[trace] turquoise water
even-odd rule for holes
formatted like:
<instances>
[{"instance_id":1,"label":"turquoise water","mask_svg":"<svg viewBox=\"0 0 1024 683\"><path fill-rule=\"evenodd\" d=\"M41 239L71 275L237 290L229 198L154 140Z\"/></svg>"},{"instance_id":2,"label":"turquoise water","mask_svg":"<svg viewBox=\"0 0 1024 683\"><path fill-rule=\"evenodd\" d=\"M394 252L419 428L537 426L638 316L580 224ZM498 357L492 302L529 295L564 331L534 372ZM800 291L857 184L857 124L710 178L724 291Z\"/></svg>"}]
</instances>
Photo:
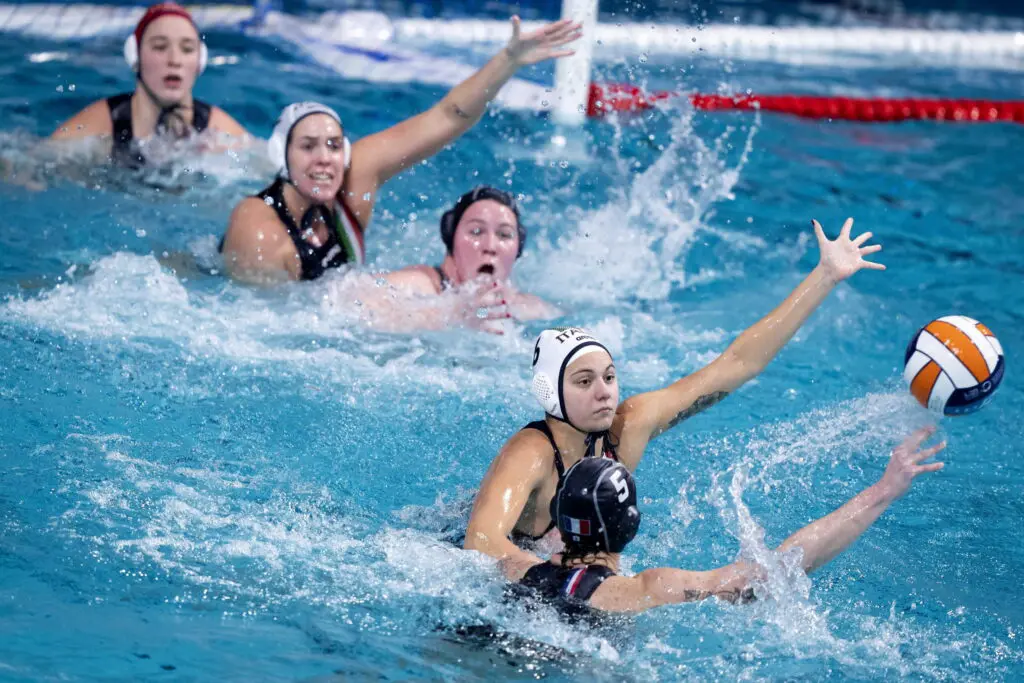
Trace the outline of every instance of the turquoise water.
<instances>
[{"instance_id":1,"label":"turquoise water","mask_svg":"<svg viewBox=\"0 0 1024 683\"><path fill-rule=\"evenodd\" d=\"M442 258L436 218L456 194L478 182L508 183L521 194L531 237L516 280L569 311L564 320L594 328L617 354L624 395L658 387L701 366L786 295L817 262L808 221L817 217L833 234L848 214L882 241L886 273L862 273L839 288L763 375L719 406L653 443L637 473L645 522L626 562L633 571L664 564L707 569L769 544L837 506L881 475L891 445L930 417L906 395L900 376L904 345L918 327L944 313L968 314L987 323L1007 348L1008 376L994 402L974 416L941 422L948 467L918 483L848 552L808 580L777 567L755 606L685 605L638 617L610 632L582 632L500 603L501 582L488 564L443 542L502 442L539 411L527 393L529 351L540 324L516 325L502 338L464 331L394 336L368 330L344 299L344 277L268 291L246 289L198 270L162 268L162 252L184 252L208 264L232 204L264 183L254 158L183 159L169 175L146 179L32 166L39 192L0 183L0 336L3 340L0 447L0 679L464 680L483 677L616 680L801 679L1013 680L1023 676L1018 578L1022 565L1021 391L1014 365L1023 323L1022 126L824 124L786 118L696 114L676 105L619 123L588 123L574 155L545 152L554 125L530 116L495 111L458 144L386 186L368 242L368 260L381 269ZM1020 97L1020 74L901 66L639 59L605 61L605 77L642 79L652 87L966 96ZM239 56L237 64L210 69L197 89L264 137L279 107L292 99L319 97L340 108L353 135L371 133L433 103L441 89L339 81L275 46L214 34L215 53ZM6 36L0 48L0 129L6 153L26 164L36 137L93 99L129 86L115 40L70 44ZM490 624L508 636L486 647L454 632L457 626ZM69 56L39 63L27 57L54 51Z\"/></svg>"}]
</instances>

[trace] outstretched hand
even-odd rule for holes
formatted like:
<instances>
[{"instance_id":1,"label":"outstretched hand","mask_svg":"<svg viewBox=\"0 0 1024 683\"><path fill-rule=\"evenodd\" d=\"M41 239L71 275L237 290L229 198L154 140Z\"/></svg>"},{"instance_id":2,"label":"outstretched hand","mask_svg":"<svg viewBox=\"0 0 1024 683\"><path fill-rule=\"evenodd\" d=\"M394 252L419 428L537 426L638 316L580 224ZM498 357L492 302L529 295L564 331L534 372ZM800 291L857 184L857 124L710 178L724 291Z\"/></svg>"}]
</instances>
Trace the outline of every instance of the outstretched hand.
<instances>
[{"instance_id":1,"label":"outstretched hand","mask_svg":"<svg viewBox=\"0 0 1024 683\"><path fill-rule=\"evenodd\" d=\"M844 223L839 236L833 241L828 240L821 225L816 220L812 220L820 251L820 265L833 282L837 283L851 276L863 268L878 270L884 270L885 266L879 263L865 260L865 256L878 252L883 248L880 244L864 246L874 235L870 232L863 233L851 240L852 218L848 218Z\"/></svg>"},{"instance_id":2,"label":"outstretched hand","mask_svg":"<svg viewBox=\"0 0 1024 683\"><path fill-rule=\"evenodd\" d=\"M924 462L944 449L946 445L945 440L933 446L921 449L921 444L935 433L935 427L927 427L915 431L893 450L889 463L880 482L891 500L901 497L909 488L914 478L923 473L938 471L945 466L942 462Z\"/></svg>"},{"instance_id":3,"label":"outstretched hand","mask_svg":"<svg viewBox=\"0 0 1024 683\"><path fill-rule=\"evenodd\" d=\"M545 60L564 57L574 54L574 50L560 48L579 39L582 35L582 24L568 19L552 23L526 34L520 34L521 25L519 16L513 16L511 20L512 24L512 35L505 49L512 60L517 66L534 64Z\"/></svg>"}]
</instances>

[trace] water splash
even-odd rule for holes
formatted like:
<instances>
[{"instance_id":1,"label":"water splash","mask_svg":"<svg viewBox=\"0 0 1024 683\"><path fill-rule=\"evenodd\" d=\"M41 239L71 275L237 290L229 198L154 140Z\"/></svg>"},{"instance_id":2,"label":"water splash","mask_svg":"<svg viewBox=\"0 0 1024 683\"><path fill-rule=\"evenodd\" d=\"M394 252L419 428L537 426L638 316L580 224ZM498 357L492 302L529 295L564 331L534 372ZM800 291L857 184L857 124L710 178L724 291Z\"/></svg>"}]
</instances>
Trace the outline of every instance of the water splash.
<instances>
[{"instance_id":1,"label":"water splash","mask_svg":"<svg viewBox=\"0 0 1024 683\"><path fill-rule=\"evenodd\" d=\"M624 182L624 189L611 189L612 200L596 210L583 212L577 227L557 240L553 251L544 255L545 286L562 292L575 304L602 304L620 299L627 293L641 299L664 299L674 286L686 285L688 279L683 262L684 254L715 204L733 198L732 192L748 159L757 127L756 122L746 132L729 128L709 144L695 131L693 110L687 107L665 111L671 122L670 140L651 165L641 172L635 172L632 162L615 155L613 159ZM733 138L738 135L744 136L737 159L732 160ZM620 128L612 150L622 145Z\"/></svg>"}]
</instances>

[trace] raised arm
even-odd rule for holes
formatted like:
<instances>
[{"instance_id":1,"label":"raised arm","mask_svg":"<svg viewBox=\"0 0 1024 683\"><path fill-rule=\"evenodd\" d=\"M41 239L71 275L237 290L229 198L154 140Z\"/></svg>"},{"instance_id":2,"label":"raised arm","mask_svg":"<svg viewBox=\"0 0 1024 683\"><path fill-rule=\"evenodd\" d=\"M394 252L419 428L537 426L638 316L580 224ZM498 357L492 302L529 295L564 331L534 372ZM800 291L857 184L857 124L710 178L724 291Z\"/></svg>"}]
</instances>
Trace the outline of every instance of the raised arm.
<instances>
[{"instance_id":1,"label":"raised arm","mask_svg":"<svg viewBox=\"0 0 1024 683\"><path fill-rule=\"evenodd\" d=\"M661 390L635 396L624 402L619 411L623 426L619 438L630 446L622 452L628 466L634 467L648 441L686 419L713 405L746 382L760 374L840 281L844 280L863 268L882 270L884 266L863 258L880 250L882 245L863 246L873 235L868 231L851 240L852 219L847 219L837 240L829 241L818 221L812 221L820 250L820 263L780 305L734 340L719 357L707 366Z\"/></svg>"},{"instance_id":2,"label":"raised arm","mask_svg":"<svg viewBox=\"0 0 1024 683\"><path fill-rule=\"evenodd\" d=\"M828 562L854 542L894 501L906 493L915 477L923 473L938 471L945 465L941 462L924 463L945 448L945 441L921 450L921 444L935 432L934 426L915 432L894 449L884 475L877 483L861 492L836 511L802 528L784 541L778 549L782 551L798 546L803 552L802 566L807 574Z\"/></svg>"},{"instance_id":3,"label":"raised arm","mask_svg":"<svg viewBox=\"0 0 1024 683\"><path fill-rule=\"evenodd\" d=\"M802 554L802 568L807 574L828 562L851 545L893 502L904 494L919 474L936 471L945 466L940 462L925 462L945 448L945 442L922 449L921 444L935 432L933 427L916 431L894 449L884 475L878 482L855 496L840 508L794 533L779 546L778 552L800 547ZM601 602L590 601L600 608L621 611L637 611L663 604L700 600L714 596L734 602L752 600L751 582L763 573L762 567L746 562L737 562L711 571L689 571L671 568L658 568L645 571L632 578L622 577L612 584ZM601 597L600 590L593 598Z\"/></svg>"},{"instance_id":4,"label":"raised arm","mask_svg":"<svg viewBox=\"0 0 1024 683\"><path fill-rule=\"evenodd\" d=\"M380 185L398 173L433 155L466 132L482 117L487 105L520 67L549 59L570 55L573 51L560 48L581 36L581 25L567 20L556 22L521 36L519 17L512 17L512 36L506 47L475 73L450 91L443 99L428 110L379 133L362 138L353 144L351 169L344 188L346 201L353 206L372 201L363 197L375 194Z\"/></svg>"},{"instance_id":5,"label":"raised arm","mask_svg":"<svg viewBox=\"0 0 1024 683\"><path fill-rule=\"evenodd\" d=\"M467 529L464 544L465 549L476 550L497 559L512 563L522 563L528 566L540 562L540 558L517 547L508 537L515 526L532 493L541 486L551 469L550 458L545 457L545 449L551 450L545 438L534 430L524 430L510 439L489 468L474 503Z\"/></svg>"}]
</instances>

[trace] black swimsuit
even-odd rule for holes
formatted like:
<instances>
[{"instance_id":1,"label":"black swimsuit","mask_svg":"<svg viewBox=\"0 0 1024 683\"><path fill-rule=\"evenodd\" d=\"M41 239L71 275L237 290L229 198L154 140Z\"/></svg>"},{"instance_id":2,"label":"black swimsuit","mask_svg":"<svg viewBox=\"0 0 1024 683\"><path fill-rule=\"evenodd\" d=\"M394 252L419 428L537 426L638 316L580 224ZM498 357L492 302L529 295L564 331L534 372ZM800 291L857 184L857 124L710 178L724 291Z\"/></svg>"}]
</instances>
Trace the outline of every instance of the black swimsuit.
<instances>
[{"instance_id":1,"label":"black swimsuit","mask_svg":"<svg viewBox=\"0 0 1024 683\"><path fill-rule=\"evenodd\" d=\"M593 610L588 603L592 595L607 578L616 575L614 571L602 565L578 565L567 567L547 562L532 566L516 586L519 596L528 595L538 598L552 605L561 613L572 620L592 615Z\"/></svg>"},{"instance_id":2,"label":"black swimsuit","mask_svg":"<svg viewBox=\"0 0 1024 683\"><path fill-rule=\"evenodd\" d=\"M550 428L544 419L527 424L523 429L534 429L543 433L548 439L553 449L555 466L558 474L558 481L561 485L566 469L559 449ZM531 536L522 532L513 531L510 535L511 540L518 545L525 541L536 541L541 539L557 526L553 519L547 528L538 536ZM591 449L596 438L603 436L604 451L602 456L618 461L617 452L607 433L603 433L589 436ZM588 450L586 457L594 457L593 453Z\"/></svg>"},{"instance_id":3,"label":"black swimsuit","mask_svg":"<svg viewBox=\"0 0 1024 683\"><path fill-rule=\"evenodd\" d=\"M544 420L529 423L521 429L534 429L543 433L548 439L553 449L555 464L560 484L566 470L561 454L548 425ZM548 534L556 525L553 519L549 525L541 535L534 536L514 530L509 535L510 540L519 547L528 549L534 542L538 541ZM460 547L464 546L466 525L464 521L458 528L452 527L444 530L442 538L453 545ZM604 435L605 450L603 456L618 461L617 453L607 434L596 434L595 439ZM467 517L472 504L468 502L466 506Z\"/></svg>"},{"instance_id":4,"label":"black swimsuit","mask_svg":"<svg viewBox=\"0 0 1024 683\"><path fill-rule=\"evenodd\" d=\"M342 202L336 200L334 212L320 204L313 205L302 218L300 228L288 210L284 197L284 180L278 179L256 196L273 208L286 229L298 253L301 266L301 280L313 280L322 276L327 270L349 264L361 264L364 259L362 228L355 217ZM319 246L311 245L304 236L312 230L314 221L319 217L327 226L327 239ZM223 237L217 250L223 251L224 243Z\"/></svg>"},{"instance_id":5,"label":"black swimsuit","mask_svg":"<svg viewBox=\"0 0 1024 683\"><path fill-rule=\"evenodd\" d=\"M119 165L135 168L140 168L146 164L146 159L133 144L134 137L132 123L131 101L132 93L125 93L109 97L106 101L110 111L113 128L113 138L112 159ZM194 133L200 133L207 129L212 109L210 105L199 100L193 100L193 120L191 128ZM165 115L162 111L161 118Z\"/></svg>"}]
</instances>

